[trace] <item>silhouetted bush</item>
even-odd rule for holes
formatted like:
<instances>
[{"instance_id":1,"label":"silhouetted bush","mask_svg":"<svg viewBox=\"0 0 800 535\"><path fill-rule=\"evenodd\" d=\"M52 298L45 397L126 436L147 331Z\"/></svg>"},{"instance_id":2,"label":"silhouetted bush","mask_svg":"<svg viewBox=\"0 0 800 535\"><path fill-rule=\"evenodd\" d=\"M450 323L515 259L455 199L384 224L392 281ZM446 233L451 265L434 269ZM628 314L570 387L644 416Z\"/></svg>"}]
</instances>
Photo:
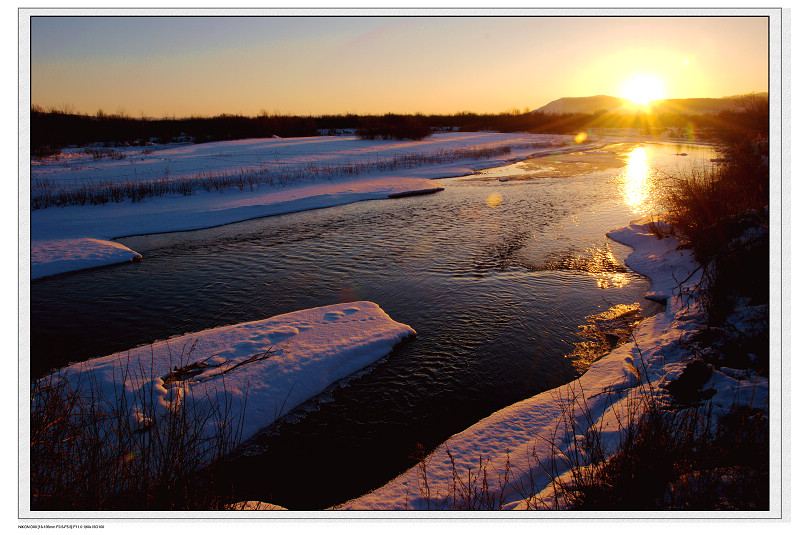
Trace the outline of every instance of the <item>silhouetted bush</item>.
<instances>
[{"instance_id":1,"label":"silhouetted bush","mask_svg":"<svg viewBox=\"0 0 800 535\"><path fill-rule=\"evenodd\" d=\"M364 117L360 119L356 135L363 139L406 139L417 140L422 139L431 135L431 128L417 117L404 115L387 114L380 117Z\"/></svg>"},{"instance_id":2,"label":"silhouetted bush","mask_svg":"<svg viewBox=\"0 0 800 535\"><path fill-rule=\"evenodd\" d=\"M710 323L716 325L723 322L739 298L746 297L754 304L767 303L769 290L769 142L765 136L768 123L768 107L756 102L753 107L740 112L727 114L727 122L718 126L718 136L724 143L720 149L726 157L714 169L675 178L667 197L667 213L665 217L671 232L692 250L697 261L703 266L706 283L700 297Z\"/></svg>"}]
</instances>

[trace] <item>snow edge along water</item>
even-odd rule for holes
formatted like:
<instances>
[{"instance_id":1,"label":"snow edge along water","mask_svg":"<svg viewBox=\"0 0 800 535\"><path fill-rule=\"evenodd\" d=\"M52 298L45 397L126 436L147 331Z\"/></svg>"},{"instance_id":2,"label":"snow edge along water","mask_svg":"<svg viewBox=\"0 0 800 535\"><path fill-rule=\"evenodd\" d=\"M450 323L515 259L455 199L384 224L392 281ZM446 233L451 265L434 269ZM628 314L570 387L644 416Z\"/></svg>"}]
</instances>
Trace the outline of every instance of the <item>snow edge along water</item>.
<instances>
[{"instance_id":1,"label":"snow edge along water","mask_svg":"<svg viewBox=\"0 0 800 535\"><path fill-rule=\"evenodd\" d=\"M403 197L443 190L436 180L440 178L469 175L477 170L505 165L532 157L595 149L608 142L571 143L571 136L491 133L455 134L435 134L430 140L394 144L387 146L374 142L346 140L353 145L340 153L322 153L312 157L296 148L286 150L290 160L324 163L332 157L351 163L369 163L373 151L396 151L398 155L415 149L426 155L435 150L445 151L472 148L506 146L510 150L490 157L465 158L447 162L426 164L398 175L396 171L367 173L356 179L346 178L333 181L274 188L270 186L258 187L250 191L227 190L223 193L200 191L188 196L178 194L141 200L135 203L51 207L31 211L30 227L30 279L34 280L58 274L139 260L141 255L112 240L127 236L197 230L269 216L342 205L361 201ZM204 145L203 151L191 157L168 162L175 165L204 164L219 150L232 151L243 143L221 142ZM58 180L73 180L71 173L78 172L67 161L65 170L57 164L37 165L36 172L54 171ZM105 168L109 180L126 170L118 166ZM263 145L271 140L248 140L249 144ZM283 140L302 145L303 139ZM187 149L198 150L194 145Z\"/></svg>"},{"instance_id":2,"label":"snow edge along water","mask_svg":"<svg viewBox=\"0 0 800 535\"><path fill-rule=\"evenodd\" d=\"M702 314L697 304L682 290L700 282L701 272L691 255L673 238L658 238L649 232L645 220L639 220L607 234L610 238L634 248L625 262L630 268L651 280L651 286L645 297L666 303L665 311L646 319L635 329L632 341L615 349L594 363L584 375L574 381L504 408L448 439L421 462L378 489L333 508L337 510L455 510L469 504L459 503L455 486L470 485L470 478L479 477L481 466L492 482L507 478L507 483L493 495L498 498L493 507L505 510L511 519L517 511L533 509L556 510L563 507L563 497L559 497L559 485L570 478L573 459L583 437L591 431L596 432L607 451L614 451L620 440L620 430L629 427L636 419L630 407L640 406L648 396L665 405L671 401L665 386L681 375L689 357L684 341L702 327ZM756 405L766 407L768 402L768 381L763 376L724 369L714 371L704 387L716 392L710 400L711 418L718 418L736 406ZM568 422L574 423L579 433L570 432Z\"/></svg>"},{"instance_id":3,"label":"snow edge along water","mask_svg":"<svg viewBox=\"0 0 800 535\"><path fill-rule=\"evenodd\" d=\"M115 236L101 230L93 232L89 228L87 233L102 237L77 237L54 239L36 239L31 241L31 281L55 275L142 260L142 255L120 243L111 240L126 236L205 229L260 218L384 198L397 198L435 193L444 189L428 179L397 177L387 184L385 180L361 181L356 189L353 183L340 183L337 191L327 191L321 194L301 195L288 201L264 202L260 204L251 204L191 214L189 219L177 224L165 222L159 226L151 224L146 228L128 227L118 224L120 234ZM150 215L144 209L142 215Z\"/></svg>"},{"instance_id":4,"label":"snow edge along water","mask_svg":"<svg viewBox=\"0 0 800 535\"><path fill-rule=\"evenodd\" d=\"M382 359L400 342L417 334L412 327L395 321L374 302L359 301L307 309L253 321L186 334L114 354L71 365L53 373L51 380L68 380L75 390L93 388L96 399L117 400L123 394L127 400L124 405L132 432L145 432L157 422L151 421L184 404L199 414L215 414L215 404L224 404L233 420L240 422L242 442L337 382ZM220 422L213 418L204 424L204 431L212 436ZM140 405L147 399L153 399L146 408Z\"/></svg>"}]
</instances>

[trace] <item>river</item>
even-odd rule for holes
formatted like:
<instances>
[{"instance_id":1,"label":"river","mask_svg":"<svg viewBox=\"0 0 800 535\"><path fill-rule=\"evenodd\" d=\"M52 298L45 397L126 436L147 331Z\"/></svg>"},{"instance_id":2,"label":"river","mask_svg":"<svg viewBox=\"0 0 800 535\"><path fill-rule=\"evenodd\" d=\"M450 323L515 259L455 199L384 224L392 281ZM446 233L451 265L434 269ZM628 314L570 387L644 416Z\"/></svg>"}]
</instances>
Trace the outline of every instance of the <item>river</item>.
<instances>
[{"instance_id":1,"label":"river","mask_svg":"<svg viewBox=\"0 0 800 535\"><path fill-rule=\"evenodd\" d=\"M651 212L666 173L715 157L711 149L694 146L616 144L594 152L547 156L466 177L439 180L445 190L432 195L381 200L258 219L200 231L131 237L118 240L144 256L142 262L56 276L31 283L31 372L35 377L52 368L182 334L334 303L368 299L380 305L393 319L411 325L419 334L375 365L329 389L253 439L230 471L239 499L269 501L293 509L316 509L331 506L375 488L414 464L413 454L421 446L426 451L500 408L572 380L579 373L568 355L580 339L577 333L585 318L619 304L641 303L645 314L654 313L658 305L642 301L649 282L623 267L629 249L606 238L604 233Z\"/></svg>"}]
</instances>

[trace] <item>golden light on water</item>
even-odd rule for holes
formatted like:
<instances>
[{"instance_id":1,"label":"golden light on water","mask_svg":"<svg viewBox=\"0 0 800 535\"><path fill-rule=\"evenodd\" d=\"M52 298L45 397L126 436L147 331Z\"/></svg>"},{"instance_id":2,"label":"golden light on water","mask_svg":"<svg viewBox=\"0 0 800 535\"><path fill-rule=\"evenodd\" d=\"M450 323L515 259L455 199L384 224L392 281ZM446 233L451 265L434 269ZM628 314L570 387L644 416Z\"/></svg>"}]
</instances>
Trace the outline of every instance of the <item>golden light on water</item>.
<instances>
[{"instance_id":1,"label":"golden light on water","mask_svg":"<svg viewBox=\"0 0 800 535\"><path fill-rule=\"evenodd\" d=\"M644 147L637 147L629 155L626 167L621 176L623 183L623 194L625 198L625 202L637 212L642 212L650 199L650 193L653 186L647 160L647 154Z\"/></svg>"},{"instance_id":2,"label":"golden light on water","mask_svg":"<svg viewBox=\"0 0 800 535\"><path fill-rule=\"evenodd\" d=\"M596 281L598 288L604 289L613 288L621 288L625 286L630 282L630 278L624 267L614 256L607 245L604 249L598 248L594 248L589 251L590 255L588 262L591 267L588 271L593 275Z\"/></svg>"},{"instance_id":3,"label":"golden light on water","mask_svg":"<svg viewBox=\"0 0 800 535\"><path fill-rule=\"evenodd\" d=\"M584 142L587 138L587 133L585 132L581 132L575 136L574 141L579 144Z\"/></svg>"},{"instance_id":4,"label":"golden light on water","mask_svg":"<svg viewBox=\"0 0 800 535\"><path fill-rule=\"evenodd\" d=\"M489 195L486 200L486 205L490 207L495 207L501 204L502 200L502 195L496 192Z\"/></svg>"},{"instance_id":5,"label":"golden light on water","mask_svg":"<svg viewBox=\"0 0 800 535\"><path fill-rule=\"evenodd\" d=\"M602 289L617 288L625 287L630 281L630 277L626 274L613 272L614 273L600 273L594 274L598 288Z\"/></svg>"},{"instance_id":6,"label":"golden light on water","mask_svg":"<svg viewBox=\"0 0 800 535\"><path fill-rule=\"evenodd\" d=\"M631 338L635 326L644 319L639 303L628 305L621 304L612 307L607 311L586 317L587 325L582 325L579 334L583 340L575 344L575 350L567 356L580 373L585 372L591 364L615 348L628 342ZM638 376L639 371L632 367L631 372Z\"/></svg>"},{"instance_id":7,"label":"golden light on water","mask_svg":"<svg viewBox=\"0 0 800 535\"><path fill-rule=\"evenodd\" d=\"M624 265L616 259L607 242L604 247L593 246L578 254L569 254L557 259L550 260L547 265L548 269L572 270L587 273L595 278L598 288L604 289L625 287L630 281L630 276Z\"/></svg>"}]
</instances>

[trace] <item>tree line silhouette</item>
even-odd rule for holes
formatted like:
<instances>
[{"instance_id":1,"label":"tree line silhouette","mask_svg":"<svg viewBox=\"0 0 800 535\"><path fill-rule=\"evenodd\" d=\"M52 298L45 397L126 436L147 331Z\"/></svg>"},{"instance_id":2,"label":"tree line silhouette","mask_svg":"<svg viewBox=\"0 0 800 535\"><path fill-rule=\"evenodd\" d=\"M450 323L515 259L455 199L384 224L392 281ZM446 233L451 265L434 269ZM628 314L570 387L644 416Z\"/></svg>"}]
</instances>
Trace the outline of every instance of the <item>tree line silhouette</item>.
<instances>
[{"instance_id":1,"label":"tree line silhouette","mask_svg":"<svg viewBox=\"0 0 800 535\"><path fill-rule=\"evenodd\" d=\"M753 98L737 111L725 111L715 114L695 114L676 112L654 114L609 112L552 114L514 110L507 112L482 114L467 112L446 115L400 114L366 115L349 114L338 115L297 116L262 113L256 117L224 114L212 117L164 118L131 117L123 113L108 114L101 110L93 115L76 113L67 107L63 109L32 107L30 114L30 137L32 154L42 156L60 153L61 148L69 146L82 147L91 144L120 145L139 145L182 141L198 143L249 138L280 137L306 137L324 135L354 134L365 139L422 139L438 131L483 131L576 134L582 131L618 128L636 129L646 134L657 134L668 128L690 131L695 135L718 137L726 132L742 130L768 132L768 115L761 112L769 105L766 99Z\"/></svg>"}]
</instances>

